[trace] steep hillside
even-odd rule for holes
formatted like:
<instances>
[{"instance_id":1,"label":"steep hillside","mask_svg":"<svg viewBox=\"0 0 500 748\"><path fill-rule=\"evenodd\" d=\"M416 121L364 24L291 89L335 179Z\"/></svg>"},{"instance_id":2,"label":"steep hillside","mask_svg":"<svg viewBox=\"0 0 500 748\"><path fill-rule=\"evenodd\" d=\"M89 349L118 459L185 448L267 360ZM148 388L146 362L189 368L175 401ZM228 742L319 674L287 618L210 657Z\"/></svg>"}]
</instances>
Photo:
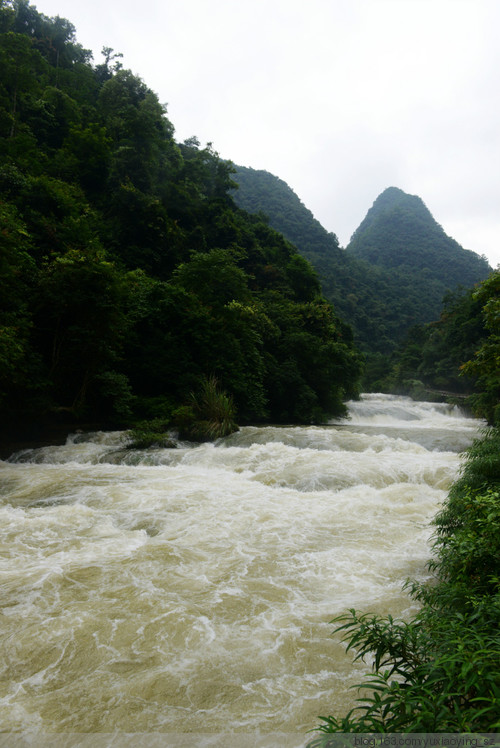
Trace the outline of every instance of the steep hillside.
<instances>
[{"instance_id":1,"label":"steep hillside","mask_svg":"<svg viewBox=\"0 0 500 748\"><path fill-rule=\"evenodd\" d=\"M320 278L323 293L334 305L341 317L353 326L356 340L365 352L386 356L401 341L412 326L433 321L440 316L444 294L460 285L468 287L488 276L490 269L486 261L474 253L466 250L444 234L421 200L407 195L397 188L390 188L382 194L354 235L347 251L340 249L336 235L326 231L284 181L266 172L237 166L233 179L240 185L234 194L235 202L247 211L267 214L270 225L284 234L314 266ZM396 245L399 249L399 263L383 259ZM392 223L385 218L392 210L393 205L396 218Z\"/></svg>"}]
</instances>

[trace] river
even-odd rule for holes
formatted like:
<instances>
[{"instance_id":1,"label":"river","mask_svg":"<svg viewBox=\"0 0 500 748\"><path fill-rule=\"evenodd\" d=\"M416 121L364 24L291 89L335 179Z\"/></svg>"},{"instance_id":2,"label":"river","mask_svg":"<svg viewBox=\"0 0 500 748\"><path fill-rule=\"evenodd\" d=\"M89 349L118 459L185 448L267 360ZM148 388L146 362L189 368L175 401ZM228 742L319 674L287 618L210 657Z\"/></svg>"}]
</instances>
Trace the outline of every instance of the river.
<instances>
[{"instance_id":1,"label":"river","mask_svg":"<svg viewBox=\"0 0 500 748\"><path fill-rule=\"evenodd\" d=\"M456 408L385 395L368 395L349 405L350 418L321 427L247 427L215 444L192 445L180 442L177 449L129 450L126 432L75 434L63 445L21 451L0 464L1 635L0 731L30 734L77 733L259 734L284 733L302 736L318 723L318 714L345 714L357 695L348 687L359 681L366 666L355 664L332 633L331 618L351 607L370 612L409 616L416 608L401 587L407 578L424 579L430 551L431 520L459 471L459 453L471 443L481 425Z\"/></svg>"}]
</instances>

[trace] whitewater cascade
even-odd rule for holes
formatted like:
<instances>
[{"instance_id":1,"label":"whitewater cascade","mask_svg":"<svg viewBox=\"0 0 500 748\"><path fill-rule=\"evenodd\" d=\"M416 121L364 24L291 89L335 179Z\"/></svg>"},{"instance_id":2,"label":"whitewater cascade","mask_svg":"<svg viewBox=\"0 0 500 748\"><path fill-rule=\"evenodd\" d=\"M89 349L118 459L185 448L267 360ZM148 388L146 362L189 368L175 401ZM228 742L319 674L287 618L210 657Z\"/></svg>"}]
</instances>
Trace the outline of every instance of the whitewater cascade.
<instances>
[{"instance_id":1,"label":"whitewater cascade","mask_svg":"<svg viewBox=\"0 0 500 748\"><path fill-rule=\"evenodd\" d=\"M318 714L346 714L357 695L348 689L368 668L345 653L343 644L331 637L331 619L351 607L364 611L409 616L416 608L402 587L407 578L425 579L430 552L431 520L459 471L460 453L472 442L482 424L450 406L385 395L368 395L349 405L350 417L321 427L248 427L214 444L179 444L176 449L129 450L126 432L76 434L64 445L25 450L0 463L1 639L0 730L37 733L155 733L280 732L304 734L318 723Z\"/></svg>"}]
</instances>

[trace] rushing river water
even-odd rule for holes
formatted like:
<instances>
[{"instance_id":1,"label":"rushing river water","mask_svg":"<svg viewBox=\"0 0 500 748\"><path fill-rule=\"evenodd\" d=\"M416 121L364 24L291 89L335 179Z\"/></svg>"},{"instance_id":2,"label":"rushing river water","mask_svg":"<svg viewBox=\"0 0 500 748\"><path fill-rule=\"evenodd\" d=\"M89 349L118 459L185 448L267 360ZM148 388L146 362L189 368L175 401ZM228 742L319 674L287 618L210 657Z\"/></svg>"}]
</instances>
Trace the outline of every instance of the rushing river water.
<instances>
[{"instance_id":1,"label":"rushing river water","mask_svg":"<svg viewBox=\"0 0 500 748\"><path fill-rule=\"evenodd\" d=\"M302 733L316 726L318 714L345 714L357 694L348 690L367 668L344 653L344 646L331 637L332 617L352 607L372 612L408 615L415 608L402 588L405 578L425 578L432 519L459 469L459 453L471 443L481 425L450 406L416 402L387 395L368 395L350 406L350 418L324 427L248 427L220 442L198 446L180 443L177 449L126 450L127 434L116 432L72 435L65 445L23 451L0 463L1 634L0 731L32 733Z\"/></svg>"}]
</instances>

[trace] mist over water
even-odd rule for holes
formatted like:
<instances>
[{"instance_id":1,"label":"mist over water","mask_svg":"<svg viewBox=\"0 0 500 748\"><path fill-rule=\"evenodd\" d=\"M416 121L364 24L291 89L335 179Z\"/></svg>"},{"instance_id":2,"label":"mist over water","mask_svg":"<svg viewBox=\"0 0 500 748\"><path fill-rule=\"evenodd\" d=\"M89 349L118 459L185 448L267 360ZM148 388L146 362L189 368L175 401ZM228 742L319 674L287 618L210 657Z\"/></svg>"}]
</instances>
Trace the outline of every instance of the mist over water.
<instances>
[{"instance_id":1,"label":"mist over water","mask_svg":"<svg viewBox=\"0 0 500 748\"><path fill-rule=\"evenodd\" d=\"M331 618L351 607L370 612L410 615L416 608L401 587L407 578L425 579L432 529L429 524L459 471L460 453L474 440L482 423L465 417L457 408L383 395L368 395L349 405L350 418L321 427L248 427L216 444L192 445L180 442L177 449L128 450L126 432L72 435L66 445L23 451L0 465L0 632L4 656L0 662L0 729L5 732L246 732L304 732L317 725L319 714L345 714L357 695L349 689L367 668L345 654L343 645L331 637Z\"/></svg>"}]
</instances>

